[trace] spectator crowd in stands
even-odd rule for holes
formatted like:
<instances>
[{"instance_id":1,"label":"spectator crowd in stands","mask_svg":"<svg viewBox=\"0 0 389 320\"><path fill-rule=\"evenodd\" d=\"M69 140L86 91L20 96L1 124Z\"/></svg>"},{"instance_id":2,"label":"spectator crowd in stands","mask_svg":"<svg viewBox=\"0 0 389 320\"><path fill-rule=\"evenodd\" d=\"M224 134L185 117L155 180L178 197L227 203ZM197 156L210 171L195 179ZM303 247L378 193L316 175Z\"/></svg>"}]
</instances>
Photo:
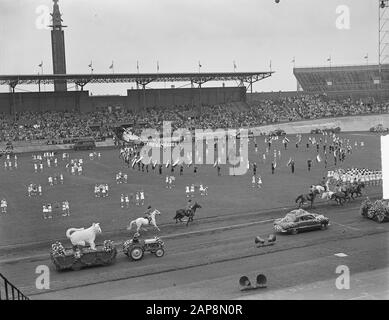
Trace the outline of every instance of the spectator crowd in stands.
<instances>
[{"instance_id":1,"label":"spectator crowd in stands","mask_svg":"<svg viewBox=\"0 0 389 320\"><path fill-rule=\"evenodd\" d=\"M0 114L0 142L9 141L56 140L70 139L80 137L93 137L97 139L102 139L113 136L115 127L122 124L133 124L135 128L135 134L139 134L142 128L161 128L163 121L172 121L172 128L206 129L251 127L288 121L293 121L331 117L387 113L389 112L389 102L379 103L372 101L367 102L362 100L354 101L350 99L339 101L329 99L324 95L316 95L300 94L292 97L285 97L272 100L252 101L248 103L241 103L234 107L228 104L224 105L195 107L189 106L180 106L157 108L151 108L138 112L120 109L99 111L84 114L73 112L23 112L12 116Z\"/></svg>"}]
</instances>

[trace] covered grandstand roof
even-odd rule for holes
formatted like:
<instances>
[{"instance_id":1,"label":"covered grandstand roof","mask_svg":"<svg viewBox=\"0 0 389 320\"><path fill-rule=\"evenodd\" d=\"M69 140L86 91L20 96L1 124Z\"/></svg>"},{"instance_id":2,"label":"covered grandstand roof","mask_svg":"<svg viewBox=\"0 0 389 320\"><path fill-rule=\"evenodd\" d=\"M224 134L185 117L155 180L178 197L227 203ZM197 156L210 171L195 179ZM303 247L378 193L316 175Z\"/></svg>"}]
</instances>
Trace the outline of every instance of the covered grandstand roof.
<instances>
[{"instance_id":1,"label":"covered grandstand roof","mask_svg":"<svg viewBox=\"0 0 389 320\"><path fill-rule=\"evenodd\" d=\"M210 73L138 73L132 74L126 73L104 74L70 74L24 75L0 75L0 85L7 85L14 86L20 84L51 84L59 80L66 80L67 83L74 83L82 86L88 83L137 83L144 85L154 82L184 82L188 81L198 84L202 84L209 81L223 81L236 80L248 83L253 83L271 76L275 72L271 71L265 72L232 72Z\"/></svg>"},{"instance_id":2,"label":"covered grandstand roof","mask_svg":"<svg viewBox=\"0 0 389 320\"><path fill-rule=\"evenodd\" d=\"M381 73L378 65L339 66L325 67L315 67L293 68L294 75L304 91L313 92L339 91L356 90L362 90L389 89L389 64L381 65Z\"/></svg>"}]
</instances>

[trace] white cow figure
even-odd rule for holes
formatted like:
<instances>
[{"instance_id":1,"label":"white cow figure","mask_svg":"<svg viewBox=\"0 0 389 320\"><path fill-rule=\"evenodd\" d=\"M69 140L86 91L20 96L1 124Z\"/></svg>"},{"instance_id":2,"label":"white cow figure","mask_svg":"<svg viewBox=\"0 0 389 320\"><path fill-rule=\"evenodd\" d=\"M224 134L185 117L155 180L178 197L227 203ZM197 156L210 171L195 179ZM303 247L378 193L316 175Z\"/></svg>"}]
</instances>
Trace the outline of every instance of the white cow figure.
<instances>
[{"instance_id":1,"label":"white cow figure","mask_svg":"<svg viewBox=\"0 0 389 320\"><path fill-rule=\"evenodd\" d=\"M93 223L92 226L87 229L83 228L71 228L66 231L66 235L70 240L71 242L75 247L76 245L85 246L87 242L92 250L96 250L95 243L94 243L96 236L97 233L102 233L99 223Z\"/></svg>"}]
</instances>

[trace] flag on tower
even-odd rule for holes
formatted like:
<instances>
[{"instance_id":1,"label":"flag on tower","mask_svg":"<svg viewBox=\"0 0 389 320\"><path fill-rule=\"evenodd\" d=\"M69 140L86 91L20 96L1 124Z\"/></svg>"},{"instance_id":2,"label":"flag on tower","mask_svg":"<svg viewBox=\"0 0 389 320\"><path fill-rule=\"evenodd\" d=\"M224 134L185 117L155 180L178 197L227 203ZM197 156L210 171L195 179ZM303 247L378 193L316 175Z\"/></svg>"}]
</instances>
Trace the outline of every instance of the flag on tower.
<instances>
[{"instance_id":1,"label":"flag on tower","mask_svg":"<svg viewBox=\"0 0 389 320\"><path fill-rule=\"evenodd\" d=\"M43 61L41 61L41 63L37 66L42 67L43 65Z\"/></svg>"},{"instance_id":2,"label":"flag on tower","mask_svg":"<svg viewBox=\"0 0 389 320\"><path fill-rule=\"evenodd\" d=\"M159 61L157 61L157 72L159 72Z\"/></svg>"},{"instance_id":3,"label":"flag on tower","mask_svg":"<svg viewBox=\"0 0 389 320\"><path fill-rule=\"evenodd\" d=\"M90 68L92 68L92 60L88 66Z\"/></svg>"},{"instance_id":4,"label":"flag on tower","mask_svg":"<svg viewBox=\"0 0 389 320\"><path fill-rule=\"evenodd\" d=\"M109 69L113 69L114 65L113 60L109 68Z\"/></svg>"}]
</instances>

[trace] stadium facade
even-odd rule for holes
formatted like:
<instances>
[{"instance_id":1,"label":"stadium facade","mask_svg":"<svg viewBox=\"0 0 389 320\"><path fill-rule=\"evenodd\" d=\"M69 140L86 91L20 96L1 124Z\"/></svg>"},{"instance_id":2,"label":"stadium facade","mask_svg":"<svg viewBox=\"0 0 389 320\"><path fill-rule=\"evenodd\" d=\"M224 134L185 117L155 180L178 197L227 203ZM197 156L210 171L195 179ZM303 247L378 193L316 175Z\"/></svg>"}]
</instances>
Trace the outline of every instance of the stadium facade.
<instances>
[{"instance_id":1,"label":"stadium facade","mask_svg":"<svg viewBox=\"0 0 389 320\"><path fill-rule=\"evenodd\" d=\"M211 105L224 104L234 102L246 102L246 87L207 87L205 88L156 89L150 89L128 90L126 96L93 96L87 91L47 92L0 93L0 113L11 114L27 111L35 112L50 111L66 111L89 112L111 108L117 108L136 111L140 111L147 108L163 107L179 105L189 105L195 108L204 105Z\"/></svg>"}]
</instances>

